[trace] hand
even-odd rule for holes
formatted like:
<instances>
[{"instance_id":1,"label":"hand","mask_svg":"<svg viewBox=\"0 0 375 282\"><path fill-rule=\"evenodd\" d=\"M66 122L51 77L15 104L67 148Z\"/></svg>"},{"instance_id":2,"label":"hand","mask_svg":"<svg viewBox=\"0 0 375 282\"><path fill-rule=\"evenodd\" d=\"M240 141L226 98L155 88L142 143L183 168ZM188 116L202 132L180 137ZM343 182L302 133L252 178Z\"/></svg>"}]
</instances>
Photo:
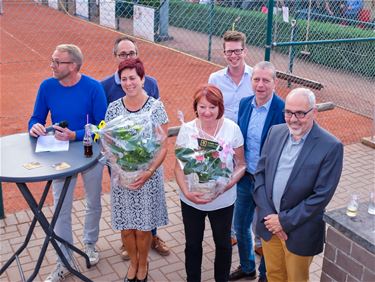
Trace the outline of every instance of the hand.
<instances>
[{"instance_id":1,"label":"hand","mask_svg":"<svg viewBox=\"0 0 375 282\"><path fill-rule=\"evenodd\" d=\"M264 218L264 223L269 232L273 233L271 234L276 234L276 233L281 231L283 230L279 220L279 218L277 214L271 214L265 217Z\"/></svg>"},{"instance_id":2,"label":"hand","mask_svg":"<svg viewBox=\"0 0 375 282\"><path fill-rule=\"evenodd\" d=\"M145 183L148 179L150 179L153 173L149 170L145 170L147 171L144 171L136 178L134 182L128 185L128 188L131 190L136 190L141 188Z\"/></svg>"},{"instance_id":3,"label":"hand","mask_svg":"<svg viewBox=\"0 0 375 282\"><path fill-rule=\"evenodd\" d=\"M37 123L33 125L29 132L30 135L34 137L43 136L44 136L46 135L46 131L45 127L41 124L39 123Z\"/></svg>"},{"instance_id":4,"label":"hand","mask_svg":"<svg viewBox=\"0 0 375 282\"><path fill-rule=\"evenodd\" d=\"M184 193L187 199L194 203L199 204L205 204L210 202L214 199L205 199L202 197L206 194L199 192L188 192Z\"/></svg>"},{"instance_id":5,"label":"hand","mask_svg":"<svg viewBox=\"0 0 375 282\"><path fill-rule=\"evenodd\" d=\"M212 201L214 200L222 194L224 193L233 187L234 185L231 180L226 184L222 183L221 185L219 182L216 188L216 191L210 199L210 201Z\"/></svg>"},{"instance_id":6,"label":"hand","mask_svg":"<svg viewBox=\"0 0 375 282\"><path fill-rule=\"evenodd\" d=\"M55 130L55 137L57 140L64 141L75 140L75 132L70 130L69 128L64 128L57 125L53 125L53 127Z\"/></svg>"},{"instance_id":7,"label":"hand","mask_svg":"<svg viewBox=\"0 0 375 282\"><path fill-rule=\"evenodd\" d=\"M275 234L280 240L286 241L288 238L287 234L283 231L280 231Z\"/></svg>"}]
</instances>

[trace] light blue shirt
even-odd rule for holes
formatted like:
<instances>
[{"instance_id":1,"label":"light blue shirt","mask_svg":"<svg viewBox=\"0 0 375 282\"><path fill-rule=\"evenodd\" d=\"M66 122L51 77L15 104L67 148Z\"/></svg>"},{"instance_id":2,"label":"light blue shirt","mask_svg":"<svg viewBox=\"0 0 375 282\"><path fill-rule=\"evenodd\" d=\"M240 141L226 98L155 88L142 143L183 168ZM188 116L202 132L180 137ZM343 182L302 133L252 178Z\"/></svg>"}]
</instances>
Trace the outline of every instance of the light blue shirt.
<instances>
[{"instance_id":1,"label":"light blue shirt","mask_svg":"<svg viewBox=\"0 0 375 282\"><path fill-rule=\"evenodd\" d=\"M272 197L274 205L278 213L280 212L280 207L281 199L284 193L286 186L295 163L298 157L306 139L310 131L309 130L299 141L295 141L290 133L285 144L282 152L279 159L278 164L275 175L273 186L273 197Z\"/></svg>"},{"instance_id":2,"label":"light blue shirt","mask_svg":"<svg viewBox=\"0 0 375 282\"><path fill-rule=\"evenodd\" d=\"M264 126L270 107L272 102L273 94L270 99L264 105L257 107L255 96L251 104L252 108L252 112L247 130L246 142L245 151L245 156L247 167L247 171L254 175L260 156L261 138Z\"/></svg>"},{"instance_id":3,"label":"light blue shirt","mask_svg":"<svg viewBox=\"0 0 375 282\"><path fill-rule=\"evenodd\" d=\"M208 80L209 83L213 84L218 87L221 91L223 95L224 101L224 117L228 118L237 123L239 106L240 100L245 97L253 95L252 85L251 84L252 68L245 64L245 68L244 73L240 82L238 85L234 82L228 73L228 67L225 68L211 74Z\"/></svg>"}]
</instances>

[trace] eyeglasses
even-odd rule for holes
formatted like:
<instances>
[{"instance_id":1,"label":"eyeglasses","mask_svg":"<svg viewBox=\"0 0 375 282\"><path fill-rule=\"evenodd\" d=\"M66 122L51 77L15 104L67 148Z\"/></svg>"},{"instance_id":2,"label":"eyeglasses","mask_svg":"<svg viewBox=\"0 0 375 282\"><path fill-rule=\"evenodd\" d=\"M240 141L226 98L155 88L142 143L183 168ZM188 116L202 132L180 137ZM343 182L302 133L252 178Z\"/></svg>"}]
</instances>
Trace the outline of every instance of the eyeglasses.
<instances>
[{"instance_id":1,"label":"eyeglasses","mask_svg":"<svg viewBox=\"0 0 375 282\"><path fill-rule=\"evenodd\" d=\"M305 112L301 111L298 111L294 112L287 110L283 110L284 116L288 118L291 118L294 114L297 119L301 119L305 117L309 112L313 110L313 108L312 108Z\"/></svg>"},{"instance_id":2,"label":"eyeglasses","mask_svg":"<svg viewBox=\"0 0 375 282\"><path fill-rule=\"evenodd\" d=\"M50 61L52 65L59 67L61 64L71 64L75 62L63 61L59 61L52 59L50 60L52 61Z\"/></svg>"},{"instance_id":3,"label":"eyeglasses","mask_svg":"<svg viewBox=\"0 0 375 282\"><path fill-rule=\"evenodd\" d=\"M240 49L228 50L224 50L224 54L228 56L230 56L234 53L236 55L241 55L244 49L242 48Z\"/></svg>"},{"instance_id":4,"label":"eyeglasses","mask_svg":"<svg viewBox=\"0 0 375 282\"><path fill-rule=\"evenodd\" d=\"M137 55L137 53L133 51L128 52L130 53L124 52L120 52L122 53L117 54L118 57L122 59L133 58Z\"/></svg>"}]
</instances>

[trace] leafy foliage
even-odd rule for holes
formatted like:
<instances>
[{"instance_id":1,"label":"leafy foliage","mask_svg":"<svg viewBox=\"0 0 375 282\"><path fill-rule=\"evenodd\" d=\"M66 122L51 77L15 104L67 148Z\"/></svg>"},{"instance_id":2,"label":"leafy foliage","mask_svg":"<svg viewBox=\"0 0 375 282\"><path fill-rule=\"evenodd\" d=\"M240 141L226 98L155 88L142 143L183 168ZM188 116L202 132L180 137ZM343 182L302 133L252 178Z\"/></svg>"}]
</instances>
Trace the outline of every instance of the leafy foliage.
<instances>
[{"instance_id":1,"label":"leafy foliage","mask_svg":"<svg viewBox=\"0 0 375 282\"><path fill-rule=\"evenodd\" d=\"M151 161L160 147L160 141L155 138L144 138L141 133L144 128L140 125L135 125L133 126L128 126L115 129L112 132L112 137L114 141L112 144L109 144L113 154L117 155L118 157L116 161L121 168L126 171L135 171L140 169L144 165Z\"/></svg>"},{"instance_id":2,"label":"leafy foliage","mask_svg":"<svg viewBox=\"0 0 375 282\"><path fill-rule=\"evenodd\" d=\"M221 160L220 158L219 151L223 149L220 146L220 150L210 149L206 149L200 148L195 150L188 148L176 148L175 152L177 159L184 163L184 167L183 170L185 175L196 173L199 178L199 182L207 182L211 180L215 180L219 177L225 177L230 178L231 172Z\"/></svg>"}]
</instances>

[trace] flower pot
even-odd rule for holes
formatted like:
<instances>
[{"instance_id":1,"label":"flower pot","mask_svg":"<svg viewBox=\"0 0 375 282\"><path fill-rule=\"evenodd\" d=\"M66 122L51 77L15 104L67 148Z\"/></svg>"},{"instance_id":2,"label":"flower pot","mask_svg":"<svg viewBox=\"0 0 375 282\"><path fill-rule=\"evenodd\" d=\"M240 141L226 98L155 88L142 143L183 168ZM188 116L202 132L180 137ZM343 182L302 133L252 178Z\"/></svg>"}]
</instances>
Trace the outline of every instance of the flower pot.
<instances>
[{"instance_id":1,"label":"flower pot","mask_svg":"<svg viewBox=\"0 0 375 282\"><path fill-rule=\"evenodd\" d=\"M215 180L211 180L207 182L199 182L193 183L191 187L191 191L203 193L204 195L200 198L207 199L211 199L216 193L216 182Z\"/></svg>"},{"instance_id":2,"label":"flower pot","mask_svg":"<svg viewBox=\"0 0 375 282\"><path fill-rule=\"evenodd\" d=\"M143 171L130 171L132 172L125 171L121 171L121 173L119 174L117 179L118 185L124 188L126 188L130 185L129 184L133 183L140 174Z\"/></svg>"}]
</instances>

